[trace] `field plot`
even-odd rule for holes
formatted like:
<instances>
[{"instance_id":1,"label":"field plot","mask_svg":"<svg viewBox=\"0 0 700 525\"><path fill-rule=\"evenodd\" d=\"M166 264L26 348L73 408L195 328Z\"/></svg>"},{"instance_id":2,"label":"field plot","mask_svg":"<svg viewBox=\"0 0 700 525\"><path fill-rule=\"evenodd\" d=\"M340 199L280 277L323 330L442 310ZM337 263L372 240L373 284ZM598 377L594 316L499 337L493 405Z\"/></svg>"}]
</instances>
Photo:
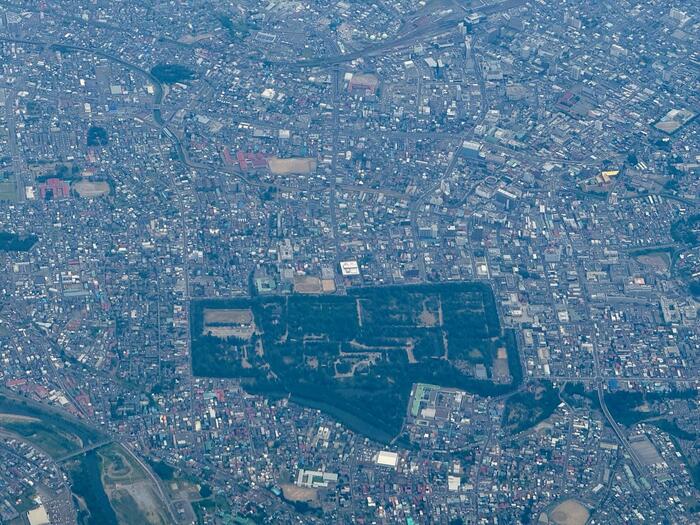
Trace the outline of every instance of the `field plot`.
<instances>
[{"instance_id":1,"label":"field plot","mask_svg":"<svg viewBox=\"0 0 700 525\"><path fill-rule=\"evenodd\" d=\"M163 510L163 506L149 477L139 465L131 459L125 451L118 445L111 445L98 450L101 461L102 484L116 514L119 523L139 523L155 525L160 525L168 522Z\"/></svg>"},{"instance_id":2,"label":"field plot","mask_svg":"<svg viewBox=\"0 0 700 525\"><path fill-rule=\"evenodd\" d=\"M549 514L550 522L559 525L584 525L587 523L590 516L588 509L575 499L569 499L558 504Z\"/></svg>"},{"instance_id":3,"label":"field plot","mask_svg":"<svg viewBox=\"0 0 700 525\"><path fill-rule=\"evenodd\" d=\"M92 181L83 179L78 182L74 183L72 187L82 198L93 198L109 194L110 190L110 187L108 183L104 181Z\"/></svg>"},{"instance_id":4,"label":"field plot","mask_svg":"<svg viewBox=\"0 0 700 525\"><path fill-rule=\"evenodd\" d=\"M17 201L17 189L16 184L14 180L0 180L0 200L13 201Z\"/></svg>"},{"instance_id":5,"label":"field plot","mask_svg":"<svg viewBox=\"0 0 700 525\"><path fill-rule=\"evenodd\" d=\"M441 285L423 285L353 289L345 296L302 295L257 297L252 299L208 300L194 302L191 309L192 367L197 376L242 378L244 387L252 392L279 395L291 394L294 401L326 411L352 428L380 441L388 441L400 431L412 383L422 382L463 389L485 395L496 395L511 391L521 378L520 365L513 333L501 331L493 295L489 287L479 283L453 283ZM250 309L253 318L247 326L255 327L249 338L232 334L226 337L214 337L211 331L213 311L224 312Z\"/></svg>"},{"instance_id":6,"label":"field plot","mask_svg":"<svg viewBox=\"0 0 700 525\"><path fill-rule=\"evenodd\" d=\"M249 309L217 309L205 308L203 314L203 324L201 334L222 338L234 337L239 339L248 340L252 337L255 328L252 311Z\"/></svg>"},{"instance_id":7,"label":"field plot","mask_svg":"<svg viewBox=\"0 0 700 525\"><path fill-rule=\"evenodd\" d=\"M316 160L311 158L290 158L284 159L273 157L268 160L268 165L270 172L277 175L298 174L310 174L316 171L317 164Z\"/></svg>"}]
</instances>

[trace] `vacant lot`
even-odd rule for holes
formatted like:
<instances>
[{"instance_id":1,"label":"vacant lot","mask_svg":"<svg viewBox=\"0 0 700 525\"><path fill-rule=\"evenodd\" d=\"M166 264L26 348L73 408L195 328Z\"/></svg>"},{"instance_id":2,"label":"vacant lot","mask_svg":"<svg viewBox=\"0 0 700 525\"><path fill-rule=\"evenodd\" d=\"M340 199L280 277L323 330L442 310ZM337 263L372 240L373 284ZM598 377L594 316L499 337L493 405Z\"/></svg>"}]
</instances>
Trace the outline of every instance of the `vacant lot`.
<instances>
[{"instance_id":1,"label":"vacant lot","mask_svg":"<svg viewBox=\"0 0 700 525\"><path fill-rule=\"evenodd\" d=\"M317 165L316 160L311 158L294 158L282 159L274 157L268 159L268 166L271 172L272 173L277 175L296 174L309 174L315 172Z\"/></svg>"},{"instance_id":2,"label":"vacant lot","mask_svg":"<svg viewBox=\"0 0 700 525\"><path fill-rule=\"evenodd\" d=\"M142 481L119 486L110 491L109 497L120 524L126 524L139 523L147 525L165 525L168 521L163 512L163 506L159 499L156 495L150 483Z\"/></svg>"},{"instance_id":3,"label":"vacant lot","mask_svg":"<svg viewBox=\"0 0 700 525\"><path fill-rule=\"evenodd\" d=\"M82 198L93 198L109 194L110 190L110 187L108 183L104 181L90 181L84 179L73 184L73 188Z\"/></svg>"},{"instance_id":4,"label":"vacant lot","mask_svg":"<svg viewBox=\"0 0 700 525\"><path fill-rule=\"evenodd\" d=\"M178 42L187 44L191 44L212 38L215 35L212 33L201 33L203 34L192 35L190 34L184 35L178 38Z\"/></svg>"},{"instance_id":5,"label":"vacant lot","mask_svg":"<svg viewBox=\"0 0 700 525\"><path fill-rule=\"evenodd\" d=\"M285 499L289 501L301 501L309 503L316 503L318 500L318 493L317 489L302 487L290 483L281 484L282 491Z\"/></svg>"},{"instance_id":6,"label":"vacant lot","mask_svg":"<svg viewBox=\"0 0 700 525\"><path fill-rule=\"evenodd\" d=\"M98 450L102 485L120 524L140 523L154 525L160 525L168 523L163 504L158 495L152 481L144 470L130 456L120 445L112 444Z\"/></svg>"},{"instance_id":7,"label":"vacant lot","mask_svg":"<svg viewBox=\"0 0 700 525\"><path fill-rule=\"evenodd\" d=\"M551 521L557 525L585 525L590 517L589 510L576 500L570 499L571 500L566 500L557 505L549 514Z\"/></svg>"},{"instance_id":8,"label":"vacant lot","mask_svg":"<svg viewBox=\"0 0 700 525\"><path fill-rule=\"evenodd\" d=\"M321 293L323 290L320 278L313 276L295 276L294 281L294 289L297 293L316 294Z\"/></svg>"},{"instance_id":9,"label":"vacant lot","mask_svg":"<svg viewBox=\"0 0 700 525\"><path fill-rule=\"evenodd\" d=\"M253 315L251 309L211 309L209 308L204 310L204 325L212 325L218 323L234 325L232 324L251 324L253 320Z\"/></svg>"},{"instance_id":10,"label":"vacant lot","mask_svg":"<svg viewBox=\"0 0 700 525\"><path fill-rule=\"evenodd\" d=\"M203 313L203 323L201 335L207 335L223 339L231 337L247 341L251 338L255 330L255 326L252 311L249 309L205 309Z\"/></svg>"},{"instance_id":11,"label":"vacant lot","mask_svg":"<svg viewBox=\"0 0 700 525\"><path fill-rule=\"evenodd\" d=\"M83 522L89 525L128 525L137 523L147 525L163 525L169 523L164 504L159 497L156 489L148 475L129 455L119 444L110 444L76 457L64 464L71 479L72 489L87 517Z\"/></svg>"}]
</instances>

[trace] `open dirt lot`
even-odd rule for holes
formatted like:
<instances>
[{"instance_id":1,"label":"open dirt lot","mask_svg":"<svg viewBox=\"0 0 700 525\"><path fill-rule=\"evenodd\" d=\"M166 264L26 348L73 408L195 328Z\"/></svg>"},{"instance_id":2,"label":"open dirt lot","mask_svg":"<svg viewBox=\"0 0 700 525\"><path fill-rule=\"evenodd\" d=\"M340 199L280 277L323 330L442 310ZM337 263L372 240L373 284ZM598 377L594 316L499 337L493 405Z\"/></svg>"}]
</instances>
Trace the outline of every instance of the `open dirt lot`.
<instances>
[{"instance_id":1,"label":"open dirt lot","mask_svg":"<svg viewBox=\"0 0 700 525\"><path fill-rule=\"evenodd\" d=\"M311 503L317 501L317 490L312 488L300 487L290 483L280 485L282 489L285 499L292 501L303 501Z\"/></svg>"},{"instance_id":2,"label":"open dirt lot","mask_svg":"<svg viewBox=\"0 0 700 525\"><path fill-rule=\"evenodd\" d=\"M215 337L224 338L233 336L242 339L247 340L251 338L255 330L255 326L252 311L249 309L203 309L204 322L202 328L202 334L209 334Z\"/></svg>"},{"instance_id":3,"label":"open dirt lot","mask_svg":"<svg viewBox=\"0 0 700 525\"><path fill-rule=\"evenodd\" d=\"M651 254L649 255L642 255L637 257L637 260L641 263L652 267L658 271L664 272L668 271L670 266L670 262L669 258L667 254Z\"/></svg>"},{"instance_id":4,"label":"open dirt lot","mask_svg":"<svg viewBox=\"0 0 700 525\"><path fill-rule=\"evenodd\" d=\"M236 324L251 324L253 321L253 315L251 309L204 309L204 323L205 325L217 323Z\"/></svg>"},{"instance_id":5,"label":"open dirt lot","mask_svg":"<svg viewBox=\"0 0 700 525\"><path fill-rule=\"evenodd\" d=\"M549 514L550 520L557 525L585 525L589 518L589 512L582 504L575 500L571 499L562 502L553 509Z\"/></svg>"},{"instance_id":6,"label":"open dirt lot","mask_svg":"<svg viewBox=\"0 0 700 525\"><path fill-rule=\"evenodd\" d=\"M278 175L295 174L308 174L312 173L316 170L317 164L316 160L311 158L295 158L281 159L273 157L268 160L268 166L271 172Z\"/></svg>"},{"instance_id":7,"label":"open dirt lot","mask_svg":"<svg viewBox=\"0 0 700 525\"><path fill-rule=\"evenodd\" d=\"M303 293L310 294L320 293L322 290L321 282L319 278L314 276L295 276L294 281L294 290L299 293Z\"/></svg>"},{"instance_id":8,"label":"open dirt lot","mask_svg":"<svg viewBox=\"0 0 700 525\"><path fill-rule=\"evenodd\" d=\"M89 198L96 197L108 194L111 191L108 183L104 181L94 181L82 180L74 184L73 183L73 188L82 198Z\"/></svg>"},{"instance_id":9,"label":"open dirt lot","mask_svg":"<svg viewBox=\"0 0 700 525\"><path fill-rule=\"evenodd\" d=\"M162 511L162 504L147 481L126 485L117 485L109 494L110 500L121 523L142 523L152 525L164 525L168 522Z\"/></svg>"},{"instance_id":10,"label":"open dirt lot","mask_svg":"<svg viewBox=\"0 0 700 525\"><path fill-rule=\"evenodd\" d=\"M114 445L102 449L97 453L102 457L101 480L106 494L112 505L120 523L141 523L149 525L165 525L168 521L163 509L163 504L156 492L151 481L141 467L137 464L118 446Z\"/></svg>"}]
</instances>

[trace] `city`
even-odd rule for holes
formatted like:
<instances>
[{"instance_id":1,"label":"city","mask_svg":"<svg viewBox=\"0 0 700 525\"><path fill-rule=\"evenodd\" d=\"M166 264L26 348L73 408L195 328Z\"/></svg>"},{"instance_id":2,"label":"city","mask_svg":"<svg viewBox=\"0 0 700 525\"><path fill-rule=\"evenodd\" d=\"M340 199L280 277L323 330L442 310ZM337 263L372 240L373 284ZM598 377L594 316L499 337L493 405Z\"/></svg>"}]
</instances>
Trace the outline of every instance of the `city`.
<instances>
[{"instance_id":1,"label":"city","mask_svg":"<svg viewBox=\"0 0 700 525\"><path fill-rule=\"evenodd\" d=\"M700 4L687 1L528 0L208 1L0 0L0 523L18 524L528 524L700 524L700 110Z\"/></svg>"}]
</instances>

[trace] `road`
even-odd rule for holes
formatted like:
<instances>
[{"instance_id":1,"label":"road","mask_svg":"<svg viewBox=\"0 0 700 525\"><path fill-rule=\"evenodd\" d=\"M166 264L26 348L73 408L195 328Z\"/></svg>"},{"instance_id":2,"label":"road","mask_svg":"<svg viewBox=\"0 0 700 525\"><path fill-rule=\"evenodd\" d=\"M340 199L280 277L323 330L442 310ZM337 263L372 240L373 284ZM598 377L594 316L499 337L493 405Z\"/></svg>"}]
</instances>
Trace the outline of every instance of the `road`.
<instances>
[{"instance_id":1,"label":"road","mask_svg":"<svg viewBox=\"0 0 700 525\"><path fill-rule=\"evenodd\" d=\"M44 457L49 462L56 472L62 472L60 465L47 452L39 457L29 457L17 453L13 447L7 446L0 444L3 453L11 455L19 462L31 462L38 469L43 469L46 467L40 464ZM65 523L77 523L77 513L71 501L72 495L68 479L63 478L58 481L60 485L59 491L65 491L66 504L64 508L68 509ZM45 505L49 505L54 497L61 497L58 491L45 487L41 489L42 485L35 485ZM6 432L0 429L0 438L14 440L22 442L30 447L35 448L33 444L17 434ZM18 521L13 519L11 523L20 523L23 525L29 522L24 520L20 517Z\"/></svg>"},{"instance_id":2,"label":"road","mask_svg":"<svg viewBox=\"0 0 700 525\"><path fill-rule=\"evenodd\" d=\"M338 232L337 209L337 165L338 147L340 131L339 113L340 99L339 95L341 78L340 69L337 65L333 68L332 75L332 115L331 162L330 185L329 208L330 217L333 240L335 248L335 255L334 266L339 264L342 256L341 251L340 237Z\"/></svg>"},{"instance_id":3,"label":"road","mask_svg":"<svg viewBox=\"0 0 700 525\"><path fill-rule=\"evenodd\" d=\"M178 523L177 515L173 508L172 502L163 489L161 481L152 471L148 465L131 449L131 444L123 440L119 442L122 447L131 457L144 471L149 477L154 484L162 501L164 502L168 513L171 519L173 524Z\"/></svg>"},{"instance_id":4,"label":"road","mask_svg":"<svg viewBox=\"0 0 700 525\"><path fill-rule=\"evenodd\" d=\"M87 445L71 453L58 458L57 457L55 461L58 463L62 463L79 456L83 454L102 447L109 444L114 442L111 438L105 438L94 443L90 445Z\"/></svg>"},{"instance_id":5,"label":"road","mask_svg":"<svg viewBox=\"0 0 700 525\"><path fill-rule=\"evenodd\" d=\"M480 109L478 117L473 128L459 135L452 136L457 140L457 145L448 164L443 174L434 181L413 201L409 207L409 215L411 219L411 224L414 242L417 247L420 242L419 236L418 217L419 210L424 201L438 189L443 181L448 179L452 173L460 157L463 142L473 137L475 128L482 123L488 111L488 104L486 86L481 68L476 56L475 46L473 42L469 49L475 77L479 86L480 94ZM426 281L427 275L424 257L419 252L417 261L419 274L422 281ZM462 200L465 201L475 189L476 185L464 195Z\"/></svg>"},{"instance_id":6,"label":"road","mask_svg":"<svg viewBox=\"0 0 700 525\"><path fill-rule=\"evenodd\" d=\"M97 20L93 16L87 20L86 19L53 9L44 3L43 7L39 10L28 5L17 5L10 2L0 2L0 5L9 9L21 12L29 12L43 14L48 14L54 18L67 22L80 24L88 28L97 28L126 34L136 38L150 38L157 41L166 42L173 45L184 48L193 47L196 43L189 44L172 38L160 36L147 31L136 32L129 29L129 26L118 26L102 21Z\"/></svg>"},{"instance_id":7,"label":"road","mask_svg":"<svg viewBox=\"0 0 700 525\"><path fill-rule=\"evenodd\" d=\"M18 149L17 142L15 110L15 103L17 96L17 89L12 89L6 93L5 106L5 117L7 129L9 150L12 160L12 168L16 185L16 194L18 201L22 202L25 198L25 187L22 175L23 163Z\"/></svg>"},{"instance_id":8,"label":"road","mask_svg":"<svg viewBox=\"0 0 700 525\"><path fill-rule=\"evenodd\" d=\"M700 379L696 378L689 379L685 378L659 377L661 378L634 376L627 377L623 376L594 376L586 375L582 376L568 375L551 375L538 374L529 376L528 379L533 379L563 382L574 382L589 383L599 381L607 382L613 380L620 382L625 382L625 381L643 384L644 383L691 384L700 384Z\"/></svg>"},{"instance_id":9,"label":"road","mask_svg":"<svg viewBox=\"0 0 700 525\"><path fill-rule=\"evenodd\" d=\"M162 118L160 108L164 94L163 85L149 71L109 53L96 49L64 44L54 44L46 42L0 37L0 41L39 46L46 46L57 45L69 49L93 54L118 63L145 76L153 83L155 90L153 113L154 120L164 131L184 158L184 150L177 135L167 128ZM177 198L182 222L182 232L181 232L183 256L184 302L186 308L188 307L190 292L188 262L186 217L184 207L184 199ZM163 490L160 481L145 463L134 453L129 443L121 441L122 446L143 469L155 484L173 522L177 523L176 514L173 509L172 503ZM69 390L63 383L60 372L56 369L55 380L72 403L89 421L80 404L75 401ZM173 187L177 193L178 187L171 178ZM86 447L85 451L97 448L96 446Z\"/></svg>"},{"instance_id":10,"label":"road","mask_svg":"<svg viewBox=\"0 0 700 525\"><path fill-rule=\"evenodd\" d=\"M607 406L604 393L605 379L601 372L602 368L600 362L598 342L596 333L591 334L593 365L593 372L594 374L592 379L596 389L600 406L605 417L638 472L649 479L647 470L639 458L636 452L629 443L626 436L611 414ZM579 281L588 299L589 295L586 285L585 270L581 264L577 264L576 267ZM585 310L589 321L595 329L594 318L592 314L589 301L585 300Z\"/></svg>"}]
</instances>

